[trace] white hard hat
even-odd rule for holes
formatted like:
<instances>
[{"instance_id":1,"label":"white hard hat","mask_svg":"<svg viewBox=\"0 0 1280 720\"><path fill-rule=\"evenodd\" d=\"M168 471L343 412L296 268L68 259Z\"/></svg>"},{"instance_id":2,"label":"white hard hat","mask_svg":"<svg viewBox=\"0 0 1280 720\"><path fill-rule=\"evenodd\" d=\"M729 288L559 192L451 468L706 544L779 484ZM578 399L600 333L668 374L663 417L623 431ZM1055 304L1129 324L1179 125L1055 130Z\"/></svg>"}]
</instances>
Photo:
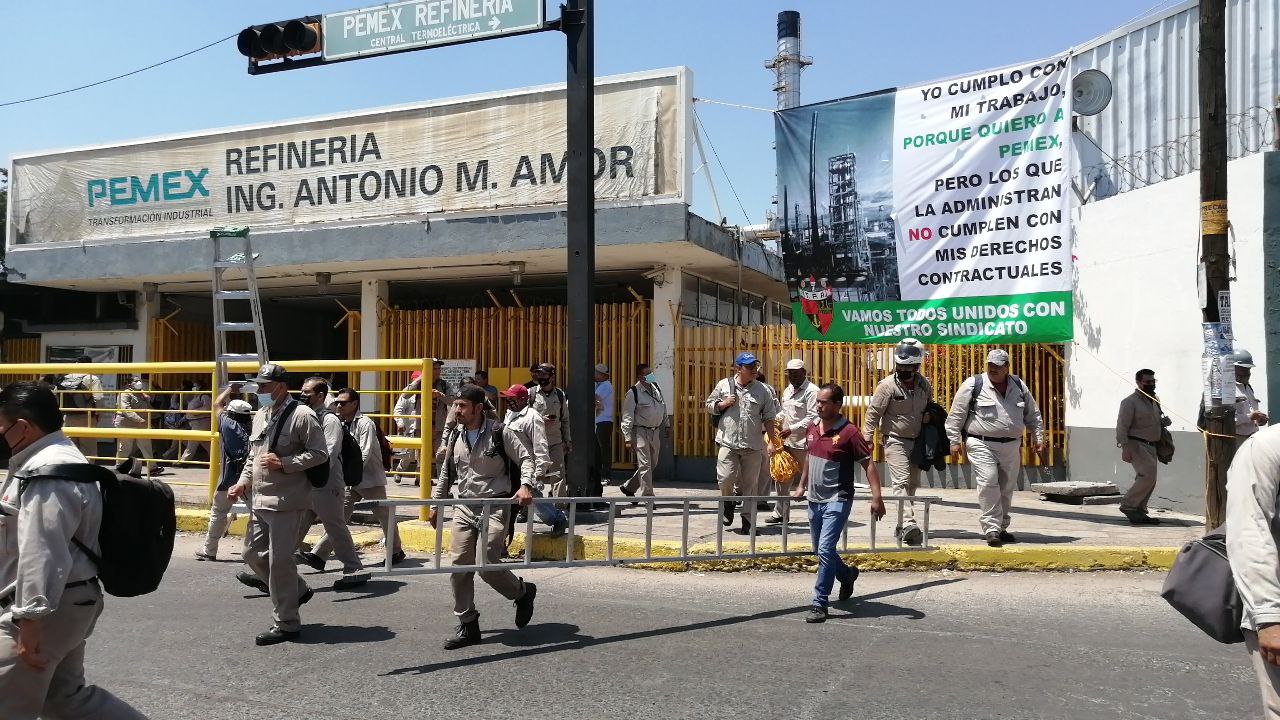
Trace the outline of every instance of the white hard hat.
<instances>
[{"instance_id":1,"label":"white hard hat","mask_svg":"<svg viewBox=\"0 0 1280 720\"><path fill-rule=\"evenodd\" d=\"M924 346L917 340L913 338L905 338L897 344L894 350L894 356L895 364L902 365L918 365L922 364L924 353Z\"/></svg>"}]
</instances>

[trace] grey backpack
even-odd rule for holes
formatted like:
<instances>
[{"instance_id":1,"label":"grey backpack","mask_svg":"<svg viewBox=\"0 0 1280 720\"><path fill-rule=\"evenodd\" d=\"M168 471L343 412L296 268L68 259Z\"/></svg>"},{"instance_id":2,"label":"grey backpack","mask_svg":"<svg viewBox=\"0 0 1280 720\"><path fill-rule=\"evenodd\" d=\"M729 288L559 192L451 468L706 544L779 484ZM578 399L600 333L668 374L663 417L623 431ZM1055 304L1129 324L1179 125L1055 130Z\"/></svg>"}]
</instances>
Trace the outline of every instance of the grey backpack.
<instances>
[{"instance_id":1,"label":"grey backpack","mask_svg":"<svg viewBox=\"0 0 1280 720\"><path fill-rule=\"evenodd\" d=\"M1225 525L1201 538L1186 543L1179 552L1165 581L1161 595L1170 605L1214 640L1226 644L1243 642L1244 638L1241 628L1243 605L1227 558Z\"/></svg>"}]
</instances>

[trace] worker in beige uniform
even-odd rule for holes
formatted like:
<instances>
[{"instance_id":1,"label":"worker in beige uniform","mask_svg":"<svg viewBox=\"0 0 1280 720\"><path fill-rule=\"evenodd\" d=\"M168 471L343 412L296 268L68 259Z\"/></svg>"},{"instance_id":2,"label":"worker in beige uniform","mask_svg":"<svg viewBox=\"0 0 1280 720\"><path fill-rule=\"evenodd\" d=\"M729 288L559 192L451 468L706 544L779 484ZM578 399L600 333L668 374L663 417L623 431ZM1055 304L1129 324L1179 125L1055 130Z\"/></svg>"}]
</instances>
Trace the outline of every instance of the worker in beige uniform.
<instances>
[{"instance_id":1,"label":"worker in beige uniform","mask_svg":"<svg viewBox=\"0 0 1280 720\"><path fill-rule=\"evenodd\" d=\"M88 462L62 430L63 415L52 389L32 383L16 383L0 389L0 465L9 469L0 487L0 718L7 720L35 720L40 717L73 720L145 720L145 716L109 692L86 682L84 665L86 643L103 611L104 601L95 566L86 551L101 553L98 538L104 506L97 484L52 480L23 484L23 478L39 475L42 468L56 464Z\"/></svg>"},{"instance_id":2,"label":"worker in beige uniform","mask_svg":"<svg viewBox=\"0 0 1280 720\"><path fill-rule=\"evenodd\" d=\"M533 368L532 377L535 387L531 389L531 406L544 418L548 452L548 465L545 473L553 496L561 497L570 496L572 492L565 466L565 456L573 451L567 399L563 390L556 386L556 366L550 363L542 363Z\"/></svg>"},{"instance_id":3,"label":"worker in beige uniform","mask_svg":"<svg viewBox=\"0 0 1280 720\"><path fill-rule=\"evenodd\" d=\"M757 378L757 358L749 352L742 352L735 358L733 375L719 381L705 401L705 406L716 426L715 439L717 450L716 473L721 496L733 495L756 496L764 494L759 485L762 463L766 462L764 434L774 427L779 411L774 395ZM742 526L736 533L750 534L756 509L755 501L742 504ZM722 508L724 526L732 526L735 503L725 502Z\"/></svg>"},{"instance_id":4,"label":"worker in beige uniform","mask_svg":"<svg viewBox=\"0 0 1280 720\"><path fill-rule=\"evenodd\" d=\"M638 492L642 496L654 496L654 472L660 456L662 433L667 420L667 408L663 394L648 363L638 363L636 367L636 381L625 393L622 407L621 430L626 447L634 450L636 457L636 471L619 488L624 495L633 496Z\"/></svg>"},{"instance_id":5,"label":"worker in beige uniform","mask_svg":"<svg viewBox=\"0 0 1280 720\"><path fill-rule=\"evenodd\" d=\"M1228 471L1225 518L1227 556L1240 600L1245 650L1251 659L1260 689L1263 710L1262 717L1268 720L1280 720L1280 511L1280 427L1267 427L1251 435L1252 439L1241 446Z\"/></svg>"},{"instance_id":6,"label":"worker in beige uniform","mask_svg":"<svg viewBox=\"0 0 1280 720\"><path fill-rule=\"evenodd\" d=\"M361 395L351 387L337 391L334 403L335 413L360 448L364 464L362 477L358 483L346 488L343 510L344 523L349 523L354 509L354 503L363 500L387 500L387 470L383 462L382 451L374 421L359 412ZM402 547L398 527L394 522L395 512L391 506L379 506L370 510L384 536L384 552L390 552L393 566L407 559ZM316 544L312 551L298 554L296 560L321 572L336 547L327 532ZM390 536L384 535L389 525L393 528Z\"/></svg>"},{"instance_id":7,"label":"worker in beige uniform","mask_svg":"<svg viewBox=\"0 0 1280 720\"><path fill-rule=\"evenodd\" d=\"M64 427L77 428L89 428L96 427L96 417L94 410L100 407L104 396L102 383L99 377L91 373L70 373L63 377L58 385L64 412ZM97 438L79 437L72 440L87 459L99 455ZM76 362L83 364L91 364L92 360L88 355L81 355Z\"/></svg>"},{"instance_id":8,"label":"worker in beige uniform","mask_svg":"<svg viewBox=\"0 0 1280 720\"><path fill-rule=\"evenodd\" d=\"M357 588L367 583L372 575L364 569L347 524L350 515L344 509L347 486L344 475L343 440L345 429L342 419L329 409L327 402L330 388L327 379L320 377L310 377L304 381L298 398L317 415L324 437L327 456L329 477L325 486L311 488L311 507L304 512L298 539L300 546L312 524L319 520L324 530L323 541L327 541L342 566L342 576L334 582L333 589L339 591ZM301 551L295 554L296 561L323 572L324 563L320 556Z\"/></svg>"},{"instance_id":9,"label":"worker in beige uniform","mask_svg":"<svg viewBox=\"0 0 1280 720\"><path fill-rule=\"evenodd\" d=\"M237 578L244 584L260 589L265 585L273 604L273 626L255 638L255 643L260 646L295 640L300 636L299 606L312 598L312 592L298 574L294 556L304 512L310 508L312 485L305 471L327 461L326 443L320 423L312 409L289 397L285 368L275 364L264 364L255 379L259 408L252 423L250 451L238 483L227 492L232 501L251 492L252 515L243 557L253 574L241 573Z\"/></svg>"},{"instance_id":10,"label":"worker in beige uniform","mask_svg":"<svg viewBox=\"0 0 1280 720\"><path fill-rule=\"evenodd\" d=\"M513 499L519 506L528 506L534 498L535 466L533 455L518 435L484 416L485 392L473 386L463 389L454 407L460 423L459 431L450 435L439 481L432 489L432 499L444 499L456 487L458 499L478 498ZM507 521L513 507L505 502L492 504L486 516L482 505L456 505L453 512L449 552L453 566L476 565L478 552L484 552L486 564L498 565L504 556ZM481 638L474 598L474 572L453 572L450 578L458 629L443 645L444 649L455 649L479 643ZM537 589L533 583L524 581L509 570L499 568L480 572L481 579L516 605L516 627L524 628L532 617ZM433 506L428 520L434 528L439 521L439 512ZM519 477L512 478L508 462L519 469Z\"/></svg>"},{"instance_id":11,"label":"worker in beige uniform","mask_svg":"<svg viewBox=\"0 0 1280 720\"><path fill-rule=\"evenodd\" d=\"M119 394L113 424L118 429L148 429L150 425L150 398L144 391L146 386L143 377L134 377L127 390ZM128 437L119 439L117 454L119 458L124 459L131 457L136 447L145 462L148 475L157 475L161 472L154 461L155 456L150 438L140 438Z\"/></svg>"},{"instance_id":12,"label":"worker in beige uniform","mask_svg":"<svg viewBox=\"0 0 1280 720\"><path fill-rule=\"evenodd\" d=\"M890 478L893 496L914 496L920 484L920 468L910 459L922 429L923 412L933 400L931 384L920 372L925 349L916 339L907 338L894 348L895 373L878 382L867 410L862 429L863 436L871 439L873 431L879 430L884 452L884 461ZM912 503L903 503L902 525L895 528L895 535L908 545L916 546L922 544L923 534L917 524Z\"/></svg>"},{"instance_id":13,"label":"worker in beige uniform","mask_svg":"<svg viewBox=\"0 0 1280 720\"><path fill-rule=\"evenodd\" d=\"M1119 510L1134 525L1158 525L1161 521L1148 515L1147 505L1157 483L1157 448L1162 430L1170 422L1163 414L1156 393L1156 380L1153 370L1143 368L1135 374L1136 390L1120 402L1116 428L1116 444L1122 451L1122 459L1133 467L1135 474L1133 483L1122 499Z\"/></svg>"},{"instance_id":14,"label":"worker in beige uniform","mask_svg":"<svg viewBox=\"0 0 1280 720\"><path fill-rule=\"evenodd\" d=\"M807 369L802 359L794 358L786 363L784 370L788 382L782 393L780 406L779 431L783 444L781 450L787 452L796 461L796 473L784 481L777 481L775 490L778 499L766 523L777 524L789 521L790 486L799 479L807 460L807 436L809 427L818 420L817 399L819 388L807 378Z\"/></svg>"},{"instance_id":15,"label":"worker in beige uniform","mask_svg":"<svg viewBox=\"0 0 1280 720\"><path fill-rule=\"evenodd\" d=\"M968 456L978 488L978 500L981 512L980 525L989 546L996 547L1017 541L1009 532L1011 504L1021 464L1021 448L1023 432L1029 429L1034 438L1036 451L1043 461L1045 448L1041 411L1023 381L1009 371L1009 353L1001 348L988 352L986 373L973 376L963 382L955 396L945 425L953 458L960 458L962 452Z\"/></svg>"},{"instance_id":16,"label":"worker in beige uniform","mask_svg":"<svg viewBox=\"0 0 1280 720\"><path fill-rule=\"evenodd\" d=\"M1235 418L1235 448L1239 448L1244 441L1269 422L1269 416L1262 411L1250 382L1252 370L1255 366L1250 351L1240 350L1233 355L1236 391L1234 400Z\"/></svg>"},{"instance_id":17,"label":"worker in beige uniform","mask_svg":"<svg viewBox=\"0 0 1280 720\"><path fill-rule=\"evenodd\" d=\"M451 393L448 383L442 377L444 361L437 358L432 358L433 376L431 385L432 409L432 458L436 457L440 446L450 409L455 398ZM438 476L439 472L439 463L433 463L433 477Z\"/></svg>"}]
</instances>

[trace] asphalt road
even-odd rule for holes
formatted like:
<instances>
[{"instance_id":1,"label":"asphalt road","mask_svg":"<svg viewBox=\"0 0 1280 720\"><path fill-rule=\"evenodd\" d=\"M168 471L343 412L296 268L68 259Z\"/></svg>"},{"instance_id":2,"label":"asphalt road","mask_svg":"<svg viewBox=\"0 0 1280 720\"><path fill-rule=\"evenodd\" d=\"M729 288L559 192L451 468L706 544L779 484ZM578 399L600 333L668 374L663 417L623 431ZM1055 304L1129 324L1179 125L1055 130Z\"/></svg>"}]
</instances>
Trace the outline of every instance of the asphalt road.
<instances>
[{"instance_id":1,"label":"asphalt road","mask_svg":"<svg viewBox=\"0 0 1280 720\"><path fill-rule=\"evenodd\" d=\"M837 609L823 626L802 622L814 576L770 573L672 574L620 569L542 570L526 575L539 585L537 612L529 628L514 630L512 606L477 580L484 644L447 653L438 646L454 627L447 578L437 575L374 582L357 594L328 591L331 574L311 578L320 591L304 611L304 642L256 648L252 636L269 626L268 600L234 582L235 562L208 564L188 560L196 541L183 536L162 590L138 599L111 599L88 650L88 678L123 696L154 719L333 718L773 718L925 719L1048 718L1246 718L1260 716L1256 687L1242 646L1220 646L1201 635L1159 600L1160 575L1155 573L995 574L937 573L867 573L858 581L856 599Z\"/></svg>"}]
</instances>

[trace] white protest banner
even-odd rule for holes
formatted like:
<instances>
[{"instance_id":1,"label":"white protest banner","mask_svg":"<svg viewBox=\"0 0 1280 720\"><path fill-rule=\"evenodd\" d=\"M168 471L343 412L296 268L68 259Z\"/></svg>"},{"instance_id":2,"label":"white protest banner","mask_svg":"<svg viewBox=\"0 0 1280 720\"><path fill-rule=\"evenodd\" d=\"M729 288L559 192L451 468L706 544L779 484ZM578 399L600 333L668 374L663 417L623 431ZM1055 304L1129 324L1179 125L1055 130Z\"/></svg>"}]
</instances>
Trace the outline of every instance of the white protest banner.
<instances>
[{"instance_id":1,"label":"white protest banner","mask_svg":"<svg viewBox=\"0 0 1280 720\"><path fill-rule=\"evenodd\" d=\"M776 125L783 220L782 243L799 334L804 338L877 343L909 336L933 343L1026 343L1070 340L1072 330L1069 138L1071 129L1068 58L1062 57L964 76L947 81L786 110L778 114Z\"/></svg>"}]
</instances>

